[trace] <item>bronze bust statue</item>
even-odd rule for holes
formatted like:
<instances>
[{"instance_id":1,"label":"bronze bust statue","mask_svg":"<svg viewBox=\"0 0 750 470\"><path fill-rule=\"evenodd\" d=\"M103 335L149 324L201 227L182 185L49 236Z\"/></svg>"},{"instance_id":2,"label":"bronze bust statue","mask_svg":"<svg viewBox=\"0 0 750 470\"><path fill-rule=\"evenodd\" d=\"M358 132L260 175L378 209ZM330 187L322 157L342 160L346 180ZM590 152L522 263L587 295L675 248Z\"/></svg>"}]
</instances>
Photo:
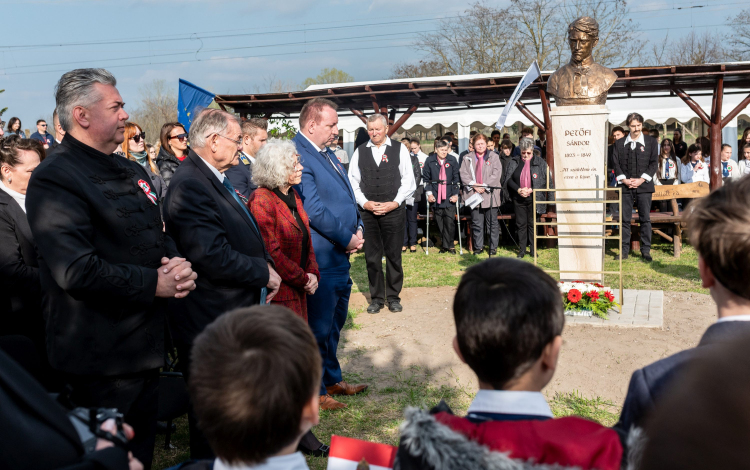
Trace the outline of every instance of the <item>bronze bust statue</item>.
<instances>
[{"instance_id":1,"label":"bronze bust statue","mask_svg":"<svg viewBox=\"0 0 750 470\"><path fill-rule=\"evenodd\" d=\"M605 104L608 91L617 78L616 72L595 62L592 53L599 40L599 26L596 20L590 17L580 17L571 23L568 28L568 40L571 51L571 57L570 62L557 70L549 78L547 84L548 93L555 96L557 106L590 105L600 105Z\"/></svg>"}]
</instances>

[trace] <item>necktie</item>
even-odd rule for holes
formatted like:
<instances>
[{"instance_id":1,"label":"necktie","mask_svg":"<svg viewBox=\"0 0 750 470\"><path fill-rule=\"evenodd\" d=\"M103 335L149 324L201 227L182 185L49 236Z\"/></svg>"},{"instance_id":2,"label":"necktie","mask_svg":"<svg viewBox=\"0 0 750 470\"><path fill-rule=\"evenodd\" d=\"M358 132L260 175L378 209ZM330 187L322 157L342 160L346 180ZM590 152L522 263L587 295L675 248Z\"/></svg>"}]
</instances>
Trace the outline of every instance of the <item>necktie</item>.
<instances>
[{"instance_id":1,"label":"necktie","mask_svg":"<svg viewBox=\"0 0 750 470\"><path fill-rule=\"evenodd\" d=\"M329 154L326 150L321 150L320 152L329 162L340 176L342 176L342 175L336 164L334 163Z\"/></svg>"},{"instance_id":2,"label":"necktie","mask_svg":"<svg viewBox=\"0 0 750 470\"><path fill-rule=\"evenodd\" d=\"M259 234L258 228L253 218L250 214L246 206L242 202L239 197L228 178L224 175L223 183L224 187L228 190L244 211L250 220L253 227ZM262 305L266 304L267 287L261 288L260 300L260 304Z\"/></svg>"}]
</instances>

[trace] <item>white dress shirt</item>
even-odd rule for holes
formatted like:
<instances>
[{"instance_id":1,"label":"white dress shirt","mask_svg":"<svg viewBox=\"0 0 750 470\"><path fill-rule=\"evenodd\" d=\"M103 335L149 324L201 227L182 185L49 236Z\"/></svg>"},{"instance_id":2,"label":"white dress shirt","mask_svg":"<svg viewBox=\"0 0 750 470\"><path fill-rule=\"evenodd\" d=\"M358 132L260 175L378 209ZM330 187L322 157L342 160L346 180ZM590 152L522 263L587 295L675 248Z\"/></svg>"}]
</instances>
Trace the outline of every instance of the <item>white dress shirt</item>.
<instances>
[{"instance_id":1,"label":"white dress shirt","mask_svg":"<svg viewBox=\"0 0 750 470\"><path fill-rule=\"evenodd\" d=\"M479 390L471 404L468 410L468 415L479 412L501 414L508 414L541 416L549 418L553 417L551 410L545 398L541 392L521 391L489 390Z\"/></svg>"},{"instance_id":2,"label":"white dress shirt","mask_svg":"<svg viewBox=\"0 0 750 470\"><path fill-rule=\"evenodd\" d=\"M643 132L639 133L639 137L634 140L631 139L631 134L627 135L625 141L624 146L631 144L631 150L635 149L637 143L639 143L645 147L645 141ZM652 176L645 173L641 174L641 178L648 182L652 180ZM616 179L618 183L623 182L621 181L628 178L624 175L618 175Z\"/></svg>"},{"instance_id":3,"label":"white dress shirt","mask_svg":"<svg viewBox=\"0 0 750 470\"><path fill-rule=\"evenodd\" d=\"M732 316L728 316L717 319L716 323L734 321L750 321L750 315L734 315Z\"/></svg>"},{"instance_id":4,"label":"white dress shirt","mask_svg":"<svg viewBox=\"0 0 750 470\"><path fill-rule=\"evenodd\" d=\"M313 142L303 133L300 130L300 134L313 146L318 153L320 153L324 151ZM328 160L337 173L341 174L339 169L336 166L332 160Z\"/></svg>"},{"instance_id":5,"label":"white dress shirt","mask_svg":"<svg viewBox=\"0 0 750 470\"><path fill-rule=\"evenodd\" d=\"M401 178L401 183L394 201L400 205L408 198L412 196L416 189L416 184L411 163L411 158L409 152L404 145L401 145L399 156L399 171ZM359 158L358 148L351 157L349 171L349 179L353 189L357 203L362 207L368 202L360 187L361 175L358 162ZM366 145L371 148L375 164L379 167L387 147L392 145L391 139L386 136L386 141L379 147L375 146L370 139Z\"/></svg>"},{"instance_id":6,"label":"white dress shirt","mask_svg":"<svg viewBox=\"0 0 750 470\"><path fill-rule=\"evenodd\" d=\"M214 463L214 470L309 470L305 457L299 451L292 454L281 456L271 457L261 464L253 465L235 464L231 465L217 458Z\"/></svg>"},{"instance_id":7,"label":"white dress shirt","mask_svg":"<svg viewBox=\"0 0 750 470\"><path fill-rule=\"evenodd\" d=\"M26 212L25 202L26 196L25 194L22 194L7 187L4 183L0 182L0 189L1 189L12 197L19 205L24 212Z\"/></svg>"}]
</instances>

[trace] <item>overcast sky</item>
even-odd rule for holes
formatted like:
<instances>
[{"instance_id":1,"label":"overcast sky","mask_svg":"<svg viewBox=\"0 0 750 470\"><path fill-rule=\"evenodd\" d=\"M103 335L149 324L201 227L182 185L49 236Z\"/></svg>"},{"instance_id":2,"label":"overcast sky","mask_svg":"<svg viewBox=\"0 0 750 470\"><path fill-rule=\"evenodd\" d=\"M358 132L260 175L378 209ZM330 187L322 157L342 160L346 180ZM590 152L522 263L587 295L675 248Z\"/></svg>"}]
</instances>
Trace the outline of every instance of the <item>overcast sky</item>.
<instances>
[{"instance_id":1,"label":"overcast sky","mask_svg":"<svg viewBox=\"0 0 750 470\"><path fill-rule=\"evenodd\" d=\"M438 18L461 12L470 3L444 0L242 0L139 0L18 0L0 2L3 19L3 40L0 46L0 87L6 90L0 97L0 107L9 107L2 120L20 116L24 128L35 130L34 122L39 118L50 118L54 106L53 87L63 72L80 67L104 67L114 73L125 101L135 105L139 97L139 87L156 79L165 79L176 88L178 79L183 78L216 93L247 93L265 91L270 80L297 83L327 67L341 68L359 81L388 78L394 63L420 58L420 54L409 45L416 34L435 29ZM632 18L639 23L642 43L622 47L647 50L649 41L657 40L669 32L670 37L680 37L691 30L720 29L726 17L750 6L750 1L724 0L702 0L630 1ZM488 1L490 5L505 6L510 0Z\"/></svg>"}]
</instances>

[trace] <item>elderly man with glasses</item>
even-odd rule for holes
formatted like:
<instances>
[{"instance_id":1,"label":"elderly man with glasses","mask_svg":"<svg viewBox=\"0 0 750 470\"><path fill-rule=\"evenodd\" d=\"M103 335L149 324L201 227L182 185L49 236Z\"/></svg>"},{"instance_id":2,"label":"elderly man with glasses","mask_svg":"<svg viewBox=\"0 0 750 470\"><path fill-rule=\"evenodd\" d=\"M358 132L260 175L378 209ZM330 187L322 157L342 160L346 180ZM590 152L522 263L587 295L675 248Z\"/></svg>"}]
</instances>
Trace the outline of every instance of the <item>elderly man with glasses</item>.
<instances>
[{"instance_id":1,"label":"elderly man with glasses","mask_svg":"<svg viewBox=\"0 0 750 470\"><path fill-rule=\"evenodd\" d=\"M224 173L238 163L238 154L242 146L242 132L237 118L226 112L214 109L205 109L196 116L191 126L189 138L192 145L187 156L174 173L165 200L164 218L167 232L175 241L181 251L200 274L194 296L170 304L169 323L183 372L189 374L190 352L194 338L219 315L237 308L268 303L279 290L281 279L274 269L272 258L266 250L259 226ZM205 439L196 427L194 415L189 412L191 458L211 458L212 452Z\"/></svg>"}]
</instances>

